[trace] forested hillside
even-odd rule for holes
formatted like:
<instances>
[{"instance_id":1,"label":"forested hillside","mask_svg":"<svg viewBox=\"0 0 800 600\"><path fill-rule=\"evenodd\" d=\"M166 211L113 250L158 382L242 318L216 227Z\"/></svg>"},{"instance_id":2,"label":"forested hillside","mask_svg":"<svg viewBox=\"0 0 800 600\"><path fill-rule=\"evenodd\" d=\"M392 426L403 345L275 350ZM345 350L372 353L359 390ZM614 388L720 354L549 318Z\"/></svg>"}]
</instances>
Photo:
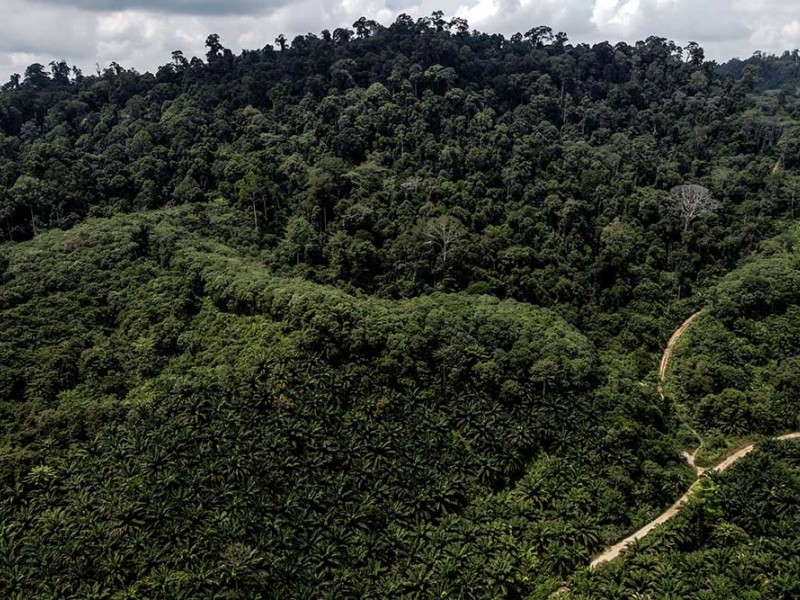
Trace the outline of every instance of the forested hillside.
<instances>
[{"instance_id":1,"label":"forested hillside","mask_svg":"<svg viewBox=\"0 0 800 600\"><path fill-rule=\"evenodd\" d=\"M177 53L153 75L113 65L93 76L59 63L32 66L0 91L0 596L14 598L548 597L557 592L616 598L640 587L622 583L609 595L591 595L638 566L639 553L594 576L583 571L592 556L655 517L687 489L695 475L679 454L702 437L709 464L737 444L797 428L800 373L797 216L800 187L800 105L788 55L716 65L694 43L683 49L657 36L635 44L571 44L566 35L538 26L510 38L476 31L438 12L418 21L402 15L387 28L369 20L234 55L212 34L203 60ZM678 346L662 400L658 392L658 356L674 328L700 308L704 313ZM757 531L724 501L725 519L752 537L779 538L797 507L797 495L786 495L787 510ZM722 490L758 459L780 473L791 471L781 444L712 482ZM705 520L682 551L724 544Z\"/></svg>"},{"instance_id":2,"label":"forested hillside","mask_svg":"<svg viewBox=\"0 0 800 600\"><path fill-rule=\"evenodd\" d=\"M548 310L486 296L440 294L402 301L372 299L270 274L257 260L216 241L235 230L237 218L218 204L97 221L3 249L5 263L0 304L0 355L3 408L2 478L5 482L0 585L17 595L86 597L118 589L137 597L193 597L219 590L251 597L268 588L275 596L372 595L458 590L489 596L528 590L583 563L593 551L657 507L687 482L678 456L671 451L666 421L641 393L624 397L601 385L597 352L586 338Z\"/></svg>"},{"instance_id":3,"label":"forested hillside","mask_svg":"<svg viewBox=\"0 0 800 600\"><path fill-rule=\"evenodd\" d=\"M0 97L2 228L5 239L23 240L48 227L68 228L84 218L222 198L250 214L254 238L268 253L271 267L328 283L342 283L384 296L414 296L439 288L454 290L470 287L542 305L586 306L591 313L688 297L698 283L727 270L758 240L776 231L776 219L795 212L798 131L795 99L750 95L757 79L721 76L696 45L684 50L655 36L637 45L573 45L542 27L513 38L470 32L461 20L399 18L388 28L361 21L355 33L345 30L296 38L290 45L234 55L210 35L206 61L180 56L151 76L113 66L98 76L71 76L67 65L31 66L22 80L9 82ZM685 183L704 183L722 205L715 215L693 221L688 230L664 191Z\"/></svg>"}]
</instances>

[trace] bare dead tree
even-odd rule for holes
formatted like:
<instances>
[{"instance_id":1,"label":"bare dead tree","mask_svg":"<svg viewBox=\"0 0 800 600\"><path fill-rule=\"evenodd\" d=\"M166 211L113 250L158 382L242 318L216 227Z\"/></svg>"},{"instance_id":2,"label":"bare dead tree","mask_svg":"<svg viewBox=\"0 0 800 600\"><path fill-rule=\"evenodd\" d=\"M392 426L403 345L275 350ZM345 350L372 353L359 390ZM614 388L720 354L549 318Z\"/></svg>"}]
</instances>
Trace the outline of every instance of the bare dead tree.
<instances>
[{"instance_id":1,"label":"bare dead tree","mask_svg":"<svg viewBox=\"0 0 800 600\"><path fill-rule=\"evenodd\" d=\"M466 231L461 222L457 219L448 215L444 215L432 219L428 221L424 229L424 234L426 239L425 244L434 247L438 252L437 263L441 268L445 268L452 257L453 252L462 244L465 238Z\"/></svg>"},{"instance_id":2,"label":"bare dead tree","mask_svg":"<svg viewBox=\"0 0 800 600\"><path fill-rule=\"evenodd\" d=\"M686 232L694 220L702 215L714 213L719 208L720 204L717 200L712 197L710 191L705 187L695 184L688 184L674 187L670 193L671 198L675 201L683 222L683 230Z\"/></svg>"}]
</instances>

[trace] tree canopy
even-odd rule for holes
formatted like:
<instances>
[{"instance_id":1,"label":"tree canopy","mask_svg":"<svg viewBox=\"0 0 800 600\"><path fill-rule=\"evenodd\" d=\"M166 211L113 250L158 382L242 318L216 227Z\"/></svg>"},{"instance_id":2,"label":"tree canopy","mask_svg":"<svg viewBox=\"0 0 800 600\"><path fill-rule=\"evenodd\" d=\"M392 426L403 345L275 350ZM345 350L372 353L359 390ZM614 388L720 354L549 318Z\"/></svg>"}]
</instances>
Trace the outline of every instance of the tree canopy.
<instances>
[{"instance_id":1,"label":"tree canopy","mask_svg":"<svg viewBox=\"0 0 800 600\"><path fill-rule=\"evenodd\" d=\"M715 64L697 46L654 37L632 44L572 44L565 33L532 24L511 37L471 30L467 21L435 12L428 18L399 17L388 27L369 19L234 54L216 33L207 38L204 58L175 53L153 74L113 64L88 76L62 62L32 65L0 89L0 596L12 598L139 598L634 597L638 595L710 597L796 597L795 466L790 444L771 444L724 476L710 478L680 520L603 572L586 572L590 557L656 517L688 488L695 476L680 454L704 439L700 459L712 463L738 444L797 428L800 393L800 273L798 214L800 131L796 53ZM660 397L657 359L675 327L701 308L703 314L677 347ZM703 586L695 583L724 563L724 573Z\"/></svg>"}]
</instances>

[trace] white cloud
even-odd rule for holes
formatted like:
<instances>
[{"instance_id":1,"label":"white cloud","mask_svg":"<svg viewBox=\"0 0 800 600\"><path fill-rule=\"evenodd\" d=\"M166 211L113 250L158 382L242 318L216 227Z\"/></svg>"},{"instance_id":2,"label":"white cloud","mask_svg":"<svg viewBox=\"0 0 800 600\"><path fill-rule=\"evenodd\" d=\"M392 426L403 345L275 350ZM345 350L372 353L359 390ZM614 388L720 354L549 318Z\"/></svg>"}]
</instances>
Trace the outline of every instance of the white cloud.
<instances>
[{"instance_id":1,"label":"white cloud","mask_svg":"<svg viewBox=\"0 0 800 600\"><path fill-rule=\"evenodd\" d=\"M778 52L800 46L800 25L795 0L577 0L247 0L118 0L111 3L104 0L0 0L0 79L4 80L13 72L22 72L29 63L64 59L90 72L98 62L102 67L113 61L145 72L169 61L171 51L181 48L187 56L204 54L206 35L219 32L223 44L234 50L263 47L283 32L290 39L296 35L350 25L362 15L387 24L403 11L416 18L441 8L447 15L466 17L473 28L510 35L542 24L567 33L573 42L634 41L654 35L675 40L680 45L693 40L704 46L708 57L722 60L735 56L747 57L755 50Z\"/></svg>"},{"instance_id":2,"label":"white cloud","mask_svg":"<svg viewBox=\"0 0 800 600\"><path fill-rule=\"evenodd\" d=\"M50 5L59 7L68 6L94 12L114 12L130 10L144 10L158 13L204 15L235 15L263 13L283 4L287 4L292 0L132 0L65 0L25 0L28 4L33 5L37 3Z\"/></svg>"}]
</instances>

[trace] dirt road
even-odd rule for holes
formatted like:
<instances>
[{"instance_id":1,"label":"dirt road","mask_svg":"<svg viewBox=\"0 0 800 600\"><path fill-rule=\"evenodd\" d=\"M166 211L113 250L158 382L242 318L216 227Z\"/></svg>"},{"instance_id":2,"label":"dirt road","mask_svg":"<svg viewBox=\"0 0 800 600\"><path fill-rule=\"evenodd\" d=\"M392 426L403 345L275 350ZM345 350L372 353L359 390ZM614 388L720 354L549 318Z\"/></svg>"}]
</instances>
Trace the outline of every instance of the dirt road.
<instances>
[{"instance_id":1,"label":"dirt road","mask_svg":"<svg viewBox=\"0 0 800 600\"><path fill-rule=\"evenodd\" d=\"M688 318L672 335L668 341L661 359L659 371L659 380L658 391L662 401L665 399L663 388L663 384L665 380L669 363L674 347L686 331L691 325L702 313L702 311L698 311Z\"/></svg>"},{"instance_id":2,"label":"dirt road","mask_svg":"<svg viewBox=\"0 0 800 600\"><path fill-rule=\"evenodd\" d=\"M603 552L589 563L591 569L601 564L615 559L630 545L646 536L660 524L664 523L678 514L682 505L688 501L695 491L701 479L698 479L681 498L658 517L633 534ZM708 470L720 472L724 471L756 448L756 444L752 444L730 455L717 465ZM778 440L790 440L800 438L800 431L777 437Z\"/></svg>"},{"instance_id":3,"label":"dirt road","mask_svg":"<svg viewBox=\"0 0 800 600\"><path fill-rule=\"evenodd\" d=\"M691 454L684 452L684 456L689 464L696 469L698 478L684 495L663 513L651 522L613 546L605 550L590 563L590 568L594 568L601 564L614 560L630 545L646 536L658 526L664 523L679 513L681 506L687 502L696 490L702 475L706 472L712 470L719 472L724 471L755 449L756 444L752 444L731 454L715 466L707 470L695 466L695 455L702 445L702 441L700 447ZM660 378L659 389L659 395L664 401L663 385L673 348L688 328L703 311L699 311L689 318L676 330L669 340L662 357L659 373ZM800 432L796 432L777 437L781 440L788 440L800 438Z\"/></svg>"}]
</instances>

